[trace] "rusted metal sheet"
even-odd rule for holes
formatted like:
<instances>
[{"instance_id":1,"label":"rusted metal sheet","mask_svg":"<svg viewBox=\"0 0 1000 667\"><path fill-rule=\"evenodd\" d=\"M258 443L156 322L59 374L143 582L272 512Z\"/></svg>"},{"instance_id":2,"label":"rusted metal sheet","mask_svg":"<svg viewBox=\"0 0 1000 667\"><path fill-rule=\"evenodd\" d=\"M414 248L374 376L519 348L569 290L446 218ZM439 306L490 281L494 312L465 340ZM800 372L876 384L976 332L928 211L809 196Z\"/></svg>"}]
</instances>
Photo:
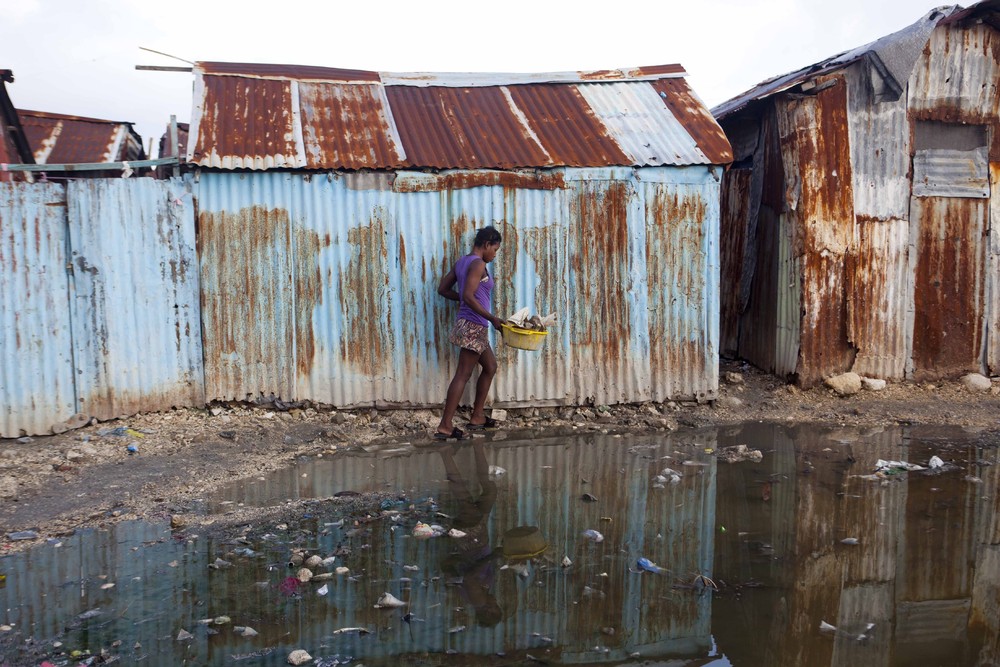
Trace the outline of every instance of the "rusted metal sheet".
<instances>
[{"instance_id":1,"label":"rusted metal sheet","mask_svg":"<svg viewBox=\"0 0 1000 667\"><path fill-rule=\"evenodd\" d=\"M721 193L720 222L720 352L725 355L734 355L738 353L740 324L742 313L740 298L743 263L750 213L750 192L752 169L735 168L727 171L723 177Z\"/></svg>"},{"instance_id":2,"label":"rusted metal sheet","mask_svg":"<svg viewBox=\"0 0 1000 667\"><path fill-rule=\"evenodd\" d=\"M895 101L876 101L870 85L870 74L866 68L859 66L845 68L844 74L848 87L848 128L850 143L855 217L859 224L872 221L906 220L909 214L911 151L911 128L907 112L907 98L903 97Z\"/></svg>"},{"instance_id":3,"label":"rusted metal sheet","mask_svg":"<svg viewBox=\"0 0 1000 667\"><path fill-rule=\"evenodd\" d=\"M993 184L990 202L990 216L989 237L986 261L987 283L987 310L988 314L987 327L987 365L991 374L1000 373L1000 162L994 162L990 164L991 183Z\"/></svg>"},{"instance_id":4,"label":"rusted metal sheet","mask_svg":"<svg viewBox=\"0 0 1000 667\"><path fill-rule=\"evenodd\" d=\"M307 168L312 169L392 169L399 168L474 169L571 166L578 167L726 164L732 153L718 125L686 85L668 83L684 75L678 67L665 67L592 73L516 74L396 74L276 65L201 63L195 69L195 105L189 161L202 166L229 169Z\"/></svg>"},{"instance_id":5,"label":"rusted metal sheet","mask_svg":"<svg viewBox=\"0 0 1000 667\"><path fill-rule=\"evenodd\" d=\"M651 399L659 401L678 395L693 395L698 401L713 400L717 397L718 374L720 290L719 281L719 175L710 173L704 178L668 179L662 183L647 183L644 178L640 191L645 212L645 265L640 274L646 278L648 325L641 327L634 319L630 327L642 332L648 329ZM671 276L669 289L665 289L665 276Z\"/></svg>"},{"instance_id":6,"label":"rusted metal sheet","mask_svg":"<svg viewBox=\"0 0 1000 667\"><path fill-rule=\"evenodd\" d=\"M955 376L968 372L981 372L984 328L985 238L989 202L979 199L929 198L913 197L911 207L911 228L917 257L914 288L914 318L912 353L913 377L918 380Z\"/></svg>"},{"instance_id":7,"label":"rusted metal sheet","mask_svg":"<svg viewBox=\"0 0 1000 667\"><path fill-rule=\"evenodd\" d=\"M41 164L96 163L143 159L144 154L139 136L133 131L131 123L20 109L18 114L34 155L35 162Z\"/></svg>"},{"instance_id":8,"label":"rusted metal sheet","mask_svg":"<svg viewBox=\"0 0 1000 667\"><path fill-rule=\"evenodd\" d=\"M858 222L857 238L846 260L848 325L848 336L857 351L852 371L865 376L899 380L904 378L908 359L907 346L908 331L906 327L908 304L912 302L912 293L906 288L909 282L907 268L909 233L908 219Z\"/></svg>"},{"instance_id":9,"label":"rusted metal sheet","mask_svg":"<svg viewBox=\"0 0 1000 667\"><path fill-rule=\"evenodd\" d=\"M405 155L397 130L389 122L392 116L389 112L384 88L380 86L297 82L299 104L301 109L301 128L307 164L354 170L376 165L391 165L404 163Z\"/></svg>"},{"instance_id":10,"label":"rusted metal sheet","mask_svg":"<svg viewBox=\"0 0 1000 667\"><path fill-rule=\"evenodd\" d=\"M190 185L178 180L140 179L87 179L68 183L70 265L73 276L71 288L75 377L78 411L101 419L180 406L202 406L204 402L198 270L195 242L194 205Z\"/></svg>"},{"instance_id":11,"label":"rusted metal sheet","mask_svg":"<svg viewBox=\"0 0 1000 667\"><path fill-rule=\"evenodd\" d=\"M801 304L802 314L797 380L804 386L811 386L827 375L850 370L856 352L848 342L844 263L854 236L853 192L847 118L847 87L843 77L830 77L831 85L814 96L786 99L778 103L778 121L786 180L787 220L792 229L792 255L801 268Z\"/></svg>"},{"instance_id":12,"label":"rusted metal sheet","mask_svg":"<svg viewBox=\"0 0 1000 667\"><path fill-rule=\"evenodd\" d=\"M987 148L983 147L970 151L941 149L935 150L917 151L913 161L913 195L920 197L967 197L988 199L990 194Z\"/></svg>"},{"instance_id":13,"label":"rusted metal sheet","mask_svg":"<svg viewBox=\"0 0 1000 667\"><path fill-rule=\"evenodd\" d=\"M433 191L419 173L304 176L300 174L201 174L199 203L207 399L241 399L272 395L339 405L390 404L437 405L454 367L456 353L446 338L455 310L436 294L437 283L458 257L469 251L475 229L493 223L506 239L493 269L497 281L495 309L505 315L523 306L561 318L542 352L530 355L498 346L501 369L496 381L493 405L534 405L714 397L717 390L718 216L718 175L705 167L684 169L573 170L551 174L540 180L565 187L517 189L492 184ZM477 175L456 172L439 183L475 181ZM648 255L646 241L663 249L663 257ZM233 292L248 295L237 302L224 296ZM252 313L275 313L263 320Z\"/></svg>"},{"instance_id":14,"label":"rusted metal sheet","mask_svg":"<svg viewBox=\"0 0 1000 667\"><path fill-rule=\"evenodd\" d=\"M64 185L51 184L0 183L0 295L0 359L0 437L47 434L53 424L68 418L76 412L69 299L69 283L66 271L66 198Z\"/></svg>"},{"instance_id":15,"label":"rusted metal sheet","mask_svg":"<svg viewBox=\"0 0 1000 667\"><path fill-rule=\"evenodd\" d=\"M1000 105L1000 93L996 83L1000 77L1000 34L990 26L973 24L963 26L947 25L938 27L931 35L922 58L918 62L910 81L909 108L914 119L921 120L934 120L949 123L981 124L995 126ZM993 159L1000 157L994 154Z\"/></svg>"},{"instance_id":16,"label":"rusted metal sheet","mask_svg":"<svg viewBox=\"0 0 1000 667\"><path fill-rule=\"evenodd\" d=\"M651 85L664 101L668 108L688 132L704 155L714 164L727 164L733 161L733 151L725 134L713 120L709 111L683 78L655 80Z\"/></svg>"}]
</instances>

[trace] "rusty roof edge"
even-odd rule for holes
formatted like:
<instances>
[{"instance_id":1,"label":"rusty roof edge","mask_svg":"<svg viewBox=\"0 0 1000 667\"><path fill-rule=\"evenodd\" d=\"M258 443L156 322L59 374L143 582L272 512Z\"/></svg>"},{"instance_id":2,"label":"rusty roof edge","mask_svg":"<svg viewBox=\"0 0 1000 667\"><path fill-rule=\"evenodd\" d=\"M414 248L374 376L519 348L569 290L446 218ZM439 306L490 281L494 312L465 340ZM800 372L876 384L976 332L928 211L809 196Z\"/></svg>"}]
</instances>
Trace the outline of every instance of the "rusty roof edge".
<instances>
[{"instance_id":1,"label":"rusty roof edge","mask_svg":"<svg viewBox=\"0 0 1000 667\"><path fill-rule=\"evenodd\" d=\"M364 70L348 70L310 66L199 62L194 67L195 76L228 76L242 78L359 84L429 87L478 87L522 84L645 81L684 77L688 74L679 64L587 71L521 73L507 72L375 72Z\"/></svg>"},{"instance_id":2,"label":"rusty roof edge","mask_svg":"<svg viewBox=\"0 0 1000 667\"><path fill-rule=\"evenodd\" d=\"M897 50L900 43L913 40L914 36L926 32L926 37L922 40L925 45L931 30L949 17L961 11L961 6L951 5L932 9L915 22L901 29L863 45L837 54L824 60L788 73L767 79L748 90L712 108L711 113L719 120L745 108L754 103L783 92L815 76L842 69L866 57L877 64L883 64L883 53ZM891 71L883 66L882 71L899 79L899 72Z\"/></svg>"},{"instance_id":3,"label":"rusty roof edge","mask_svg":"<svg viewBox=\"0 0 1000 667\"><path fill-rule=\"evenodd\" d=\"M6 84L14 81L13 72L9 70L0 70L0 116L7 130L0 132L0 136L7 134L13 142L19 158L25 164L35 164L34 156L20 120L19 114L12 101L6 88Z\"/></svg>"},{"instance_id":4,"label":"rusty roof edge","mask_svg":"<svg viewBox=\"0 0 1000 667\"><path fill-rule=\"evenodd\" d=\"M114 120L89 117L35 110L22 109L18 108L16 112L20 115L59 120L67 120L92 123L120 125L134 125L133 121Z\"/></svg>"},{"instance_id":5,"label":"rusty roof edge","mask_svg":"<svg viewBox=\"0 0 1000 667\"><path fill-rule=\"evenodd\" d=\"M682 78L688 76L686 71L679 67L677 71L660 73L643 71L651 68L636 68L594 71L539 72L535 73L491 72L476 73L472 72L420 72L400 73L386 72L380 73L383 84L387 86L448 87L479 87L553 83L586 83L648 81L671 78Z\"/></svg>"}]
</instances>

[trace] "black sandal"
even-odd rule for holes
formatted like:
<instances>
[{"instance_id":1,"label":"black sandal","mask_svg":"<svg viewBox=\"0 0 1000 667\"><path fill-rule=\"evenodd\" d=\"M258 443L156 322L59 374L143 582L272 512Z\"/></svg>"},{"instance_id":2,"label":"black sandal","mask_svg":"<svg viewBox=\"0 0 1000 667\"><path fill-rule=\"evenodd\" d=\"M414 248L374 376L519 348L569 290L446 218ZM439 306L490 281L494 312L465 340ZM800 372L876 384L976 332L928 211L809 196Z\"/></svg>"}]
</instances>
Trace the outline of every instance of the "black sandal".
<instances>
[{"instance_id":1,"label":"black sandal","mask_svg":"<svg viewBox=\"0 0 1000 667\"><path fill-rule=\"evenodd\" d=\"M483 430L488 429L497 428L498 422L490 417L486 417L484 424L478 424L468 423L467 427L470 431L477 430Z\"/></svg>"},{"instance_id":2,"label":"black sandal","mask_svg":"<svg viewBox=\"0 0 1000 667\"><path fill-rule=\"evenodd\" d=\"M455 427L450 434L446 434L439 431L435 431L433 438L436 440L442 440L453 439L462 440L465 435L463 431L456 427Z\"/></svg>"}]
</instances>

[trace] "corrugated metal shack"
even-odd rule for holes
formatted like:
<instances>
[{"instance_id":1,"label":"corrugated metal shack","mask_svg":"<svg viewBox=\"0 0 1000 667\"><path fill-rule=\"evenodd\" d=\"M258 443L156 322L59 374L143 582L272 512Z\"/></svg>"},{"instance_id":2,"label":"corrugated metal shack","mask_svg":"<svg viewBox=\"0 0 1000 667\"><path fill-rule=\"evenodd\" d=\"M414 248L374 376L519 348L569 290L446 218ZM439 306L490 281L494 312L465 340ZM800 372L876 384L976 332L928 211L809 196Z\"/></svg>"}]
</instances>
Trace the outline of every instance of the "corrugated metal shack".
<instances>
[{"instance_id":1,"label":"corrugated metal shack","mask_svg":"<svg viewBox=\"0 0 1000 667\"><path fill-rule=\"evenodd\" d=\"M501 229L505 243L492 270L498 279L494 310L505 315L520 307L560 314L560 322L541 354L499 349L501 370L494 384L494 405L597 404L677 398L712 399L717 392L719 195L722 167L731 161L731 149L719 126L687 85L680 66L547 74L396 74L302 66L202 62L195 67L195 100L187 159L198 167L198 223L207 400L240 400L270 395L342 405L438 405L457 356L445 337L455 310L435 293L438 279L470 247L474 230L490 223Z\"/></svg>"},{"instance_id":2,"label":"corrugated metal shack","mask_svg":"<svg viewBox=\"0 0 1000 667\"><path fill-rule=\"evenodd\" d=\"M141 160L146 158L141 139L130 122L109 120L30 110L18 109L17 113L37 164L59 164L104 163ZM115 177L120 175L120 171L112 171L73 172L72 178L84 178Z\"/></svg>"},{"instance_id":3,"label":"corrugated metal shack","mask_svg":"<svg viewBox=\"0 0 1000 667\"><path fill-rule=\"evenodd\" d=\"M735 162L724 178L722 192L721 350L809 386L827 376L851 370L866 376L921 380L1000 370L1000 231L990 222L1000 219L1000 122L1000 17L1000 2L989 0L965 9L953 7L934 10L909 27L857 49L773 79L713 109L733 145Z\"/></svg>"},{"instance_id":4,"label":"corrugated metal shack","mask_svg":"<svg viewBox=\"0 0 1000 667\"><path fill-rule=\"evenodd\" d=\"M14 81L12 70L0 69L0 164L19 163L17 164L33 163L33 157L22 127L16 110L11 101L5 85ZM0 182L9 182L15 180L25 180L24 175L11 172L5 169L0 169Z\"/></svg>"}]
</instances>

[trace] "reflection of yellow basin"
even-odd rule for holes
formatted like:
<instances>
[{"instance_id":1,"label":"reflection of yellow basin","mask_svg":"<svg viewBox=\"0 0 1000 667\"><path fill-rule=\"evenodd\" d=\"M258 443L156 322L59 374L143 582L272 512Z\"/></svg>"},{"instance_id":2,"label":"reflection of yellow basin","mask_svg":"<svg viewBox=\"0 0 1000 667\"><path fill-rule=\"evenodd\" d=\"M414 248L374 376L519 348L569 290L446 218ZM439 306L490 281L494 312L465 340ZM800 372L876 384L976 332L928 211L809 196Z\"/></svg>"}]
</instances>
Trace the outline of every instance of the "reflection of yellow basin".
<instances>
[{"instance_id":1,"label":"reflection of yellow basin","mask_svg":"<svg viewBox=\"0 0 1000 667\"><path fill-rule=\"evenodd\" d=\"M537 527L531 526L518 526L503 533L502 554L509 559L525 559L535 557L544 552L548 546Z\"/></svg>"}]
</instances>

